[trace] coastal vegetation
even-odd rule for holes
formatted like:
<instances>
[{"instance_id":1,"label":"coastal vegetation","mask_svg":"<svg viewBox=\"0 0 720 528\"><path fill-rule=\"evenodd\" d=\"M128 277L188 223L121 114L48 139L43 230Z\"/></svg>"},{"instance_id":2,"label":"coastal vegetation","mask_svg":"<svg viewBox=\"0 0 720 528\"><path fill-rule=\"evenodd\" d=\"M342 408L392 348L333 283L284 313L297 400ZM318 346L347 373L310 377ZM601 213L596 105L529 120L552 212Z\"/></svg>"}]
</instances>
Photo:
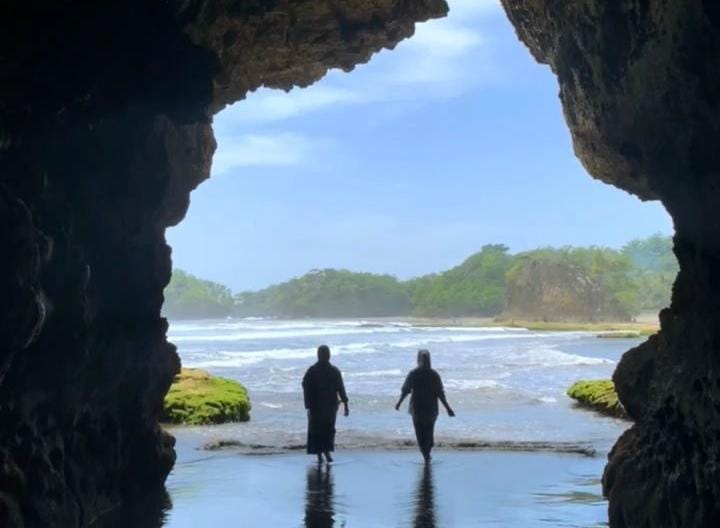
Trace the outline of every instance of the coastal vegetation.
<instances>
[{"instance_id":1,"label":"coastal vegetation","mask_svg":"<svg viewBox=\"0 0 720 528\"><path fill-rule=\"evenodd\" d=\"M546 324L557 322L577 323L630 322L642 311L656 311L668 304L673 281L678 269L669 237L655 235L649 238L631 241L619 250L599 247L544 248L513 254L502 244L486 245L459 265L446 271L402 281L392 276L333 269L313 270L300 277L256 291L245 291L233 296L228 287L195 277L181 270L175 270L172 281L165 292L164 314L172 318L203 318L232 316L299 317L367 317L404 316L424 318L491 317L507 322L519 321Z\"/></svg>"},{"instance_id":2,"label":"coastal vegetation","mask_svg":"<svg viewBox=\"0 0 720 528\"><path fill-rule=\"evenodd\" d=\"M205 371L197 369L184 368L179 375L175 378L171 387L165 398L162 419L166 423L190 425L199 425L246 421L250 418L249 414L251 407L249 396L245 387L236 381L211 375Z\"/></svg>"},{"instance_id":3,"label":"coastal vegetation","mask_svg":"<svg viewBox=\"0 0 720 528\"><path fill-rule=\"evenodd\" d=\"M567 395L578 402L578 404L606 415L615 417L626 418L627 416L623 407L619 400L612 380L606 379L602 380L583 380L575 383L567 390Z\"/></svg>"},{"instance_id":4,"label":"coastal vegetation","mask_svg":"<svg viewBox=\"0 0 720 528\"><path fill-rule=\"evenodd\" d=\"M236 296L235 313L239 315L252 316L307 317L342 317L387 316L406 314L411 310L411 301L409 292L405 285L392 276L367 273L357 273L344 270L325 269L312 271L299 278L255 292L243 292Z\"/></svg>"},{"instance_id":5,"label":"coastal vegetation","mask_svg":"<svg viewBox=\"0 0 720 528\"><path fill-rule=\"evenodd\" d=\"M231 290L224 285L196 277L180 269L174 269L170 282L164 292L163 314L167 317L175 319L188 319L217 318L229 316L233 306L233 298Z\"/></svg>"},{"instance_id":6,"label":"coastal vegetation","mask_svg":"<svg viewBox=\"0 0 720 528\"><path fill-rule=\"evenodd\" d=\"M499 244L485 245L480 251L468 258L460 265L442 273L430 275L405 282L411 301L410 314L414 316L437 317L470 316L494 316L504 309L507 284L506 275L513 263L513 256L509 254L509 247Z\"/></svg>"}]
</instances>

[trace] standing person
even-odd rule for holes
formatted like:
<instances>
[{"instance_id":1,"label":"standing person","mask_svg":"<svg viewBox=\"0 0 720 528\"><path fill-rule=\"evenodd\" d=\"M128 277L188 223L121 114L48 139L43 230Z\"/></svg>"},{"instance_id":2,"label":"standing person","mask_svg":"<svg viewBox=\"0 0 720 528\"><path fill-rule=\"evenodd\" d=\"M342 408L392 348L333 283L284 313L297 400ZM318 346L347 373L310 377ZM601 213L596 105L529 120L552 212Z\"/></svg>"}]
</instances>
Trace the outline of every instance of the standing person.
<instances>
[{"instance_id":1,"label":"standing person","mask_svg":"<svg viewBox=\"0 0 720 528\"><path fill-rule=\"evenodd\" d=\"M345 417L349 415L348 399L340 370L330 363L330 348L326 345L321 345L317 351L317 362L308 369L303 379L302 384L304 395L304 401L308 416L307 453L317 455L318 463L322 463L322 454L328 463L333 461L331 454L334 450L335 428L336 417L340 400L343 404Z\"/></svg>"},{"instance_id":2,"label":"standing person","mask_svg":"<svg viewBox=\"0 0 720 528\"><path fill-rule=\"evenodd\" d=\"M395 407L397 411L406 397L411 394L409 409L413 422L419 448L426 462L431 460L431 451L434 444L434 429L439 410L438 400L442 403L450 417L454 417L455 413L447 402L441 378L437 372L431 368L430 351L423 349L418 351L417 358L418 366L409 373L401 389L401 395Z\"/></svg>"}]
</instances>

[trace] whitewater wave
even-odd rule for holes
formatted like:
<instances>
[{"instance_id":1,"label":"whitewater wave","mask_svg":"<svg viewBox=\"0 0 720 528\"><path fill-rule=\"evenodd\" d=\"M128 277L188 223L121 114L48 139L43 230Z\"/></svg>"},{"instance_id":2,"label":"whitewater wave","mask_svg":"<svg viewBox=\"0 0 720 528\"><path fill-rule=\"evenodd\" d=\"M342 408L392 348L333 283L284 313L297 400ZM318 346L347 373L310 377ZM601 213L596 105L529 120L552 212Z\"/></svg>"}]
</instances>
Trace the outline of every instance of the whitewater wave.
<instances>
[{"instance_id":1,"label":"whitewater wave","mask_svg":"<svg viewBox=\"0 0 720 528\"><path fill-rule=\"evenodd\" d=\"M402 348L419 347L430 344L457 343L465 343L497 340L501 341L505 340L539 338L545 337L540 334L521 333L521 334L500 333L498 334L460 335L443 335L431 336L421 339L412 339L400 340L389 344L389 345Z\"/></svg>"},{"instance_id":2,"label":"whitewater wave","mask_svg":"<svg viewBox=\"0 0 720 528\"><path fill-rule=\"evenodd\" d=\"M212 358L206 360L207 356L200 358L187 358L184 362L187 366L199 368L229 368L246 366L259 363L268 360L291 360L316 358L317 354L317 348L277 348L254 351L221 351L214 353ZM355 344L341 345L333 348L333 355L338 356L350 353L357 354L372 354L378 352L370 343L357 343Z\"/></svg>"},{"instance_id":3,"label":"whitewater wave","mask_svg":"<svg viewBox=\"0 0 720 528\"><path fill-rule=\"evenodd\" d=\"M345 374L344 373L344 377L349 378L367 378L374 377L397 376L401 376L403 373L401 369L387 369L385 370L380 370L361 372L353 372Z\"/></svg>"},{"instance_id":4,"label":"whitewater wave","mask_svg":"<svg viewBox=\"0 0 720 528\"><path fill-rule=\"evenodd\" d=\"M267 408L274 409L280 409L284 408L282 404L273 403L269 402L260 402L259 405Z\"/></svg>"},{"instance_id":5,"label":"whitewater wave","mask_svg":"<svg viewBox=\"0 0 720 528\"><path fill-rule=\"evenodd\" d=\"M611 365L616 363L614 361L606 358L589 357L565 352L552 347L538 347L527 350L519 351L510 351L503 355L502 366L509 367L543 367L576 366Z\"/></svg>"},{"instance_id":6,"label":"whitewater wave","mask_svg":"<svg viewBox=\"0 0 720 528\"><path fill-rule=\"evenodd\" d=\"M228 333L216 335L191 334L185 335L169 334L168 339L172 342L226 342L273 339L280 339L310 337L369 334L384 333L394 333L409 332L409 327L386 327L372 328L357 326L346 328L334 328L312 327L297 330L287 329L258 330L256 326L247 331Z\"/></svg>"},{"instance_id":7,"label":"whitewater wave","mask_svg":"<svg viewBox=\"0 0 720 528\"><path fill-rule=\"evenodd\" d=\"M543 403L555 403L557 402L557 398L550 396L542 396L538 398L539 401Z\"/></svg>"},{"instance_id":8,"label":"whitewater wave","mask_svg":"<svg viewBox=\"0 0 720 528\"><path fill-rule=\"evenodd\" d=\"M500 388L505 388L505 386L496 380L488 379L447 379L444 383L446 389L449 389L457 391L465 391Z\"/></svg>"},{"instance_id":9,"label":"whitewater wave","mask_svg":"<svg viewBox=\"0 0 720 528\"><path fill-rule=\"evenodd\" d=\"M420 326L415 328L419 330L429 330L438 329L456 332L490 333L513 333L522 334L531 332L528 328L514 327L490 326L483 327L461 326L454 326L450 325L448 326Z\"/></svg>"}]
</instances>

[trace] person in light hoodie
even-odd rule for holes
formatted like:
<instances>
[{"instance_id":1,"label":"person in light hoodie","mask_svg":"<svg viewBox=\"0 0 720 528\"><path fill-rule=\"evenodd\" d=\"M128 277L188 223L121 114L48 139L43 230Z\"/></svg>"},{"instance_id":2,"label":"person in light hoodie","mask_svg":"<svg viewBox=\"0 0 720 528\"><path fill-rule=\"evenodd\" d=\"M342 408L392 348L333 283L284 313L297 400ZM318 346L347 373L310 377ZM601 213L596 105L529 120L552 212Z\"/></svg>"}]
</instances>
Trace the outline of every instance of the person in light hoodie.
<instances>
[{"instance_id":1,"label":"person in light hoodie","mask_svg":"<svg viewBox=\"0 0 720 528\"><path fill-rule=\"evenodd\" d=\"M455 413L447 402L441 377L431 366L430 352L426 349L418 350L417 359L417 367L408 374L402 387L400 397L395 407L397 411L406 397L410 395L409 413L411 414L419 448L426 462L431 461L431 451L434 445L434 428L439 412L438 401L442 403L450 417L454 417Z\"/></svg>"}]
</instances>

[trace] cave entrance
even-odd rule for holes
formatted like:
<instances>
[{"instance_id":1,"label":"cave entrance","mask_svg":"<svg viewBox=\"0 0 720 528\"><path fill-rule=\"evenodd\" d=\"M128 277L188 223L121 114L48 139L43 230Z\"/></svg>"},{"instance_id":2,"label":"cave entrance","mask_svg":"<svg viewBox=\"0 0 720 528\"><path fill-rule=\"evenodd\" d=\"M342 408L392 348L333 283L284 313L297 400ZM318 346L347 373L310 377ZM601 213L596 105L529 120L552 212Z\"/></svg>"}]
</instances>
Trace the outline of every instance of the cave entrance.
<instances>
[{"instance_id":1,"label":"cave entrance","mask_svg":"<svg viewBox=\"0 0 720 528\"><path fill-rule=\"evenodd\" d=\"M678 268L670 246L671 221L663 209L591 180L574 156L552 72L532 60L496 3L451 2L451 16L418 26L417 35L349 74L334 71L313 86L284 93L262 89L216 116L214 128L218 143L212 178L196 191L186 220L168 234L177 270L166 294L165 314L170 318L169 340L177 345L183 364L241 382L249 388L253 419L247 424L173 428L180 456L167 485L174 502L167 526L179 526L194 521L219 525L231 515L270 526L305 520L307 526L395 519L418 526L501 518L505 526L521 526L526 519L552 519L552 523L608 520L599 482L607 451L629 422L576 408L564 392L574 381L609 377L623 352L645 340L640 334L657 325L656 311L669 302L669 288ZM299 382L318 345L327 342L343 371L352 406L349 420L338 419L339 465L317 472L300 454L305 426ZM429 347L458 416L438 421L438 464L430 471L417 467L409 418L391 409L417 348ZM195 446L214 452L206 462L196 462ZM458 499L468 486L479 491L473 501ZM273 454L270 458L216 454Z\"/></svg>"}]
</instances>

